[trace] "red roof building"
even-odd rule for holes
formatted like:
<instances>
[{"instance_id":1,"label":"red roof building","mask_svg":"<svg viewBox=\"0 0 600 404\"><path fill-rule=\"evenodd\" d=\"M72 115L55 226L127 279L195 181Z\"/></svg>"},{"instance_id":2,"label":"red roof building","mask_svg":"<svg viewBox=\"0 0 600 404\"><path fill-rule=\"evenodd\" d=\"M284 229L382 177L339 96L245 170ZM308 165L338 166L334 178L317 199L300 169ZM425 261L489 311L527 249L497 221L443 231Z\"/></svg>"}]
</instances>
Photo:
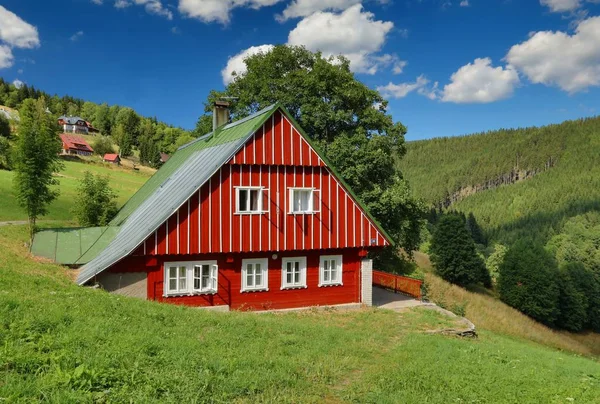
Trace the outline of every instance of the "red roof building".
<instances>
[{"instance_id":1,"label":"red roof building","mask_svg":"<svg viewBox=\"0 0 600 404\"><path fill-rule=\"evenodd\" d=\"M118 154L105 154L103 158L104 163L105 162L109 162L115 164L120 164L121 160Z\"/></svg>"},{"instance_id":2,"label":"red roof building","mask_svg":"<svg viewBox=\"0 0 600 404\"><path fill-rule=\"evenodd\" d=\"M60 137L62 141L62 155L80 155L87 156L92 155L93 149L84 139L78 136L62 133Z\"/></svg>"}]
</instances>

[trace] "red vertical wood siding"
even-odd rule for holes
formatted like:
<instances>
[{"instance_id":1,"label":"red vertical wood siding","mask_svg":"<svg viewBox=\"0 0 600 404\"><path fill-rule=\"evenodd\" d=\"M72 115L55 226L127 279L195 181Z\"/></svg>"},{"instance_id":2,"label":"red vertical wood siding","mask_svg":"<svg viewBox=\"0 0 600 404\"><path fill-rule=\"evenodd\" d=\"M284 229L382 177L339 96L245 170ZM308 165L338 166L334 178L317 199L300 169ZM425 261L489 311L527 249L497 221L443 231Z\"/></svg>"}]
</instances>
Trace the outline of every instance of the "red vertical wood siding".
<instances>
[{"instance_id":1,"label":"red vertical wood siding","mask_svg":"<svg viewBox=\"0 0 600 404\"><path fill-rule=\"evenodd\" d=\"M149 255L281 251L384 246L389 244L347 192L326 167L256 166L228 165L221 168L207 183L186 202L137 249L134 255ZM235 190L236 186L263 186L269 189L268 212L261 214L235 214ZM315 187L320 190L320 212L313 214L289 214L289 187Z\"/></svg>"},{"instance_id":2,"label":"red vertical wood siding","mask_svg":"<svg viewBox=\"0 0 600 404\"><path fill-rule=\"evenodd\" d=\"M389 244L376 227L343 186L335 177L308 143L285 116L277 111L251 138L233 158L225 165L187 201L137 249L134 255L149 255L278 251L385 246ZM235 188L241 186L261 186L268 189L268 213L236 215ZM318 189L320 212L307 215L289 215L289 187L305 187Z\"/></svg>"},{"instance_id":3,"label":"red vertical wood siding","mask_svg":"<svg viewBox=\"0 0 600 404\"><path fill-rule=\"evenodd\" d=\"M231 309L246 310L262 310L354 303L360 302L360 258L357 249L332 250L328 253L342 255L342 275L343 285L319 287L319 269L320 251L311 251L305 254L294 253L280 254L275 260L269 255L257 253L241 255L237 254L231 260L222 254L208 254L184 256L170 255L159 256L149 266L144 257L129 256L112 267L113 272L145 271L148 275L147 282L147 299L191 306L208 306L229 305ZM164 265L168 262L182 261L182 258L189 261L200 260L216 260L219 267L217 293L213 294L173 297L164 297ZM242 292L241 264L243 258L268 258L268 291ZM307 259L307 288L281 290L281 258L304 255Z\"/></svg>"}]
</instances>

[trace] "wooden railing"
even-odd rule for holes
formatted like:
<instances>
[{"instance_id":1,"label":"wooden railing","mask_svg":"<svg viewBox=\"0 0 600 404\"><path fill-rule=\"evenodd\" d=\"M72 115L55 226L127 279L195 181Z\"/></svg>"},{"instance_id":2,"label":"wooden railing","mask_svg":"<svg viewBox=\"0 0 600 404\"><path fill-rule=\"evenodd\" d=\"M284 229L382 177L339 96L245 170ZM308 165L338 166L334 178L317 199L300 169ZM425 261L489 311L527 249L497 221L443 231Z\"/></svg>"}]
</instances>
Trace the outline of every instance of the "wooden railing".
<instances>
[{"instance_id":1,"label":"wooden railing","mask_svg":"<svg viewBox=\"0 0 600 404\"><path fill-rule=\"evenodd\" d=\"M421 280L410 278L381 271L373 270L373 285L391 290L397 293L401 293L409 295L419 299L421 298L421 287L423 282Z\"/></svg>"}]
</instances>

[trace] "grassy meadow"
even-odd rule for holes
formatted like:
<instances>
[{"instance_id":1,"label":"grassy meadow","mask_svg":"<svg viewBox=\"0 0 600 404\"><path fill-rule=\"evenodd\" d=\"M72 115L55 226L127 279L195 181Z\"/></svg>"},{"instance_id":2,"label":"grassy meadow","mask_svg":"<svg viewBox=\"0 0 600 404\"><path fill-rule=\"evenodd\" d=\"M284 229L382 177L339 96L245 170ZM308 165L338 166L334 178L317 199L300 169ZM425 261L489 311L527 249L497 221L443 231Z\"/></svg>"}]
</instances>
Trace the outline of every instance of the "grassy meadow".
<instances>
[{"instance_id":1,"label":"grassy meadow","mask_svg":"<svg viewBox=\"0 0 600 404\"><path fill-rule=\"evenodd\" d=\"M426 331L453 326L451 320L436 312L422 308L398 313L374 308L350 312L318 311L261 314L240 312L220 313L143 301L109 294L104 291L74 286L68 269L30 258L24 244L28 234L24 226L0 227L0 401L15 402L45 401L65 403L72 402L367 402L439 403L456 402L533 403L594 402L600 390L600 362L594 359L550 348L514 337L485 330L474 340L431 334Z\"/></svg>"},{"instance_id":2,"label":"grassy meadow","mask_svg":"<svg viewBox=\"0 0 600 404\"><path fill-rule=\"evenodd\" d=\"M71 161L65 161L63 170L57 176L60 183L58 187L60 195L49 207L47 215L39 220L72 220L71 210L77 194L77 187L86 170L95 174L108 175L111 179L111 186L118 194L118 205L122 206L145 182L150 177L149 173L103 164L84 163ZM13 172L0 169L0 221L27 220L26 212L18 206L12 182Z\"/></svg>"}]
</instances>

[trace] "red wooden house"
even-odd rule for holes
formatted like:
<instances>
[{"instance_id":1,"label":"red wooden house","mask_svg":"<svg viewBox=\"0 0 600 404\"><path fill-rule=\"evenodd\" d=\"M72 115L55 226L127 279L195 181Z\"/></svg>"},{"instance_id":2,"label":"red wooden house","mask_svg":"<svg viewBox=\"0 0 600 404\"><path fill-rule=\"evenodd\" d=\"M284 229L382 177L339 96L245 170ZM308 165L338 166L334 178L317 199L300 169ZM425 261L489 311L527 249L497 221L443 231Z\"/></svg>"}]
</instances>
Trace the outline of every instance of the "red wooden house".
<instances>
[{"instance_id":1,"label":"red wooden house","mask_svg":"<svg viewBox=\"0 0 600 404\"><path fill-rule=\"evenodd\" d=\"M97 231L97 241L87 244L81 231L81 249L76 256L58 262L83 265L76 281L81 285L98 283L107 290L158 301L195 306L217 306L235 309L280 309L320 305L371 304L371 261L366 257L368 250L389 245L390 239L283 107L275 104L243 120L217 127L212 133L181 147L127 203L108 227ZM54 251L61 251L61 245L43 246ZM59 237L47 236L48 240L60 243Z\"/></svg>"},{"instance_id":2,"label":"red wooden house","mask_svg":"<svg viewBox=\"0 0 600 404\"><path fill-rule=\"evenodd\" d=\"M106 162L112 163L118 165L120 165L121 161L120 157L118 154L108 153L103 156L103 161Z\"/></svg>"},{"instance_id":3,"label":"red wooden house","mask_svg":"<svg viewBox=\"0 0 600 404\"><path fill-rule=\"evenodd\" d=\"M60 135L62 143L62 154L67 155L82 155L87 156L92 155L93 151L92 147L82 138L79 136L64 133Z\"/></svg>"}]
</instances>

